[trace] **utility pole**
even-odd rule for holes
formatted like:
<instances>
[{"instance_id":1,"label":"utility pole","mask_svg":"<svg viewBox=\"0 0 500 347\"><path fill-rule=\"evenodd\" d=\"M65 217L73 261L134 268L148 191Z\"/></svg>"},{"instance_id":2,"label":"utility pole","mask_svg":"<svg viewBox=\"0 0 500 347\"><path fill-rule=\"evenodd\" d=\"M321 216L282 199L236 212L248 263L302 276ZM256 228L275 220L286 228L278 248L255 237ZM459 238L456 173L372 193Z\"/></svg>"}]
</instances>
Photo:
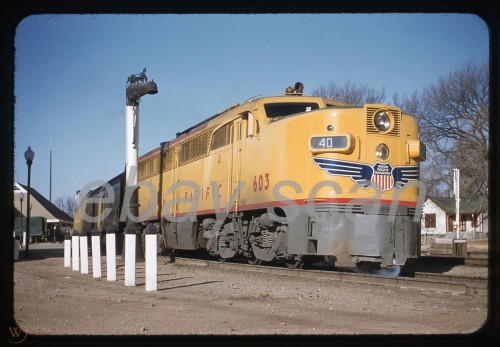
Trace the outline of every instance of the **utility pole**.
<instances>
[{"instance_id":1,"label":"utility pole","mask_svg":"<svg viewBox=\"0 0 500 347\"><path fill-rule=\"evenodd\" d=\"M50 161L49 179L49 201L52 202L52 151L51 136L49 139Z\"/></svg>"}]
</instances>

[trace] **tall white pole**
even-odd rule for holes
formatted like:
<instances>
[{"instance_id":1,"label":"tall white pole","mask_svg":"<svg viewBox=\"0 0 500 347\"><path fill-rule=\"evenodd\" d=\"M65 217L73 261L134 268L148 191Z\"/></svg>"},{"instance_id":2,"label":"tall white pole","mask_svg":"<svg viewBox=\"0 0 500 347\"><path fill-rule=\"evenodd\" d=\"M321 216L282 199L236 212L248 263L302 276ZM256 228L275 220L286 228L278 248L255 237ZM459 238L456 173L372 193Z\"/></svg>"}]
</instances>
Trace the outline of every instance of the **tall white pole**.
<instances>
[{"instance_id":1,"label":"tall white pole","mask_svg":"<svg viewBox=\"0 0 500 347\"><path fill-rule=\"evenodd\" d=\"M460 214L459 210L460 200L460 171L457 167L457 169L454 169L454 192L456 203L456 238L459 239L460 237L460 233L459 235L460 229L460 218L459 220Z\"/></svg>"},{"instance_id":2,"label":"tall white pole","mask_svg":"<svg viewBox=\"0 0 500 347\"><path fill-rule=\"evenodd\" d=\"M125 230L125 243L124 247L125 257L125 286L135 286L135 260L144 261L144 255L142 248L141 230L138 224L138 179L138 169L139 127L139 104L141 97L147 94L156 94L158 91L155 81L147 81L146 72L146 68L139 74L129 76L126 89L126 170L125 174L126 182L124 199L124 203L121 220L124 212L126 213L127 223Z\"/></svg>"},{"instance_id":3,"label":"tall white pole","mask_svg":"<svg viewBox=\"0 0 500 347\"><path fill-rule=\"evenodd\" d=\"M137 175L138 149L138 136L139 104L134 105L126 105L126 112L126 181L125 200L128 201L128 209L133 217L135 215L136 209L134 196L136 192L138 180ZM125 233L125 286L135 286L135 271L137 232L136 223L133 221L129 221Z\"/></svg>"},{"instance_id":4,"label":"tall white pole","mask_svg":"<svg viewBox=\"0 0 500 347\"><path fill-rule=\"evenodd\" d=\"M126 184L132 186L136 187L138 182L137 174L137 170L139 139L139 104L135 105L126 105Z\"/></svg>"}]
</instances>

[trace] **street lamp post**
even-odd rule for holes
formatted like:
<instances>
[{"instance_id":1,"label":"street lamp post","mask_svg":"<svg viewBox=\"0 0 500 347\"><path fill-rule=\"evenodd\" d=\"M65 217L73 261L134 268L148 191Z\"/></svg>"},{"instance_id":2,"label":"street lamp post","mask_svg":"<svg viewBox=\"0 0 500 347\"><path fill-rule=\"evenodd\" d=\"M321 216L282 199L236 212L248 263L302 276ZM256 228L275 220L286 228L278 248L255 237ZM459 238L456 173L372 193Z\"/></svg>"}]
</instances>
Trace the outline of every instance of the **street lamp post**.
<instances>
[{"instance_id":1,"label":"street lamp post","mask_svg":"<svg viewBox=\"0 0 500 347\"><path fill-rule=\"evenodd\" d=\"M32 151L30 146L28 146L28 148L25 152L24 154L28 168L28 179L27 202L27 207L26 230L26 242L25 259L29 259L29 255L30 231L30 217L31 213L30 202L30 188L31 182L30 184L31 176L31 167L34 157L35 153Z\"/></svg>"}]
</instances>

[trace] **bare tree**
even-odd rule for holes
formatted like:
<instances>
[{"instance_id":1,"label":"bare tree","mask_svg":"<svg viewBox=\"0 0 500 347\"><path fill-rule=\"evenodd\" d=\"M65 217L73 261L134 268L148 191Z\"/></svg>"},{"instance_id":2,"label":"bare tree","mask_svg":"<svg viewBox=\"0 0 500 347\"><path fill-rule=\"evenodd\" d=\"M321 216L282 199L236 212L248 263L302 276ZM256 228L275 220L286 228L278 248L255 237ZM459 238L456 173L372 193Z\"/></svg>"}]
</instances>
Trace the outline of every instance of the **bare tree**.
<instances>
[{"instance_id":1,"label":"bare tree","mask_svg":"<svg viewBox=\"0 0 500 347\"><path fill-rule=\"evenodd\" d=\"M65 204L64 199L63 197L59 197L55 199L53 204L59 209L62 211L65 211Z\"/></svg>"},{"instance_id":2,"label":"bare tree","mask_svg":"<svg viewBox=\"0 0 500 347\"><path fill-rule=\"evenodd\" d=\"M66 213L73 218L74 214L74 210L78 207L77 206L75 199L69 196L63 196L55 199L54 204L57 207L62 211Z\"/></svg>"},{"instance_id":3,"label":"bare tree","mask_svg":"<svg viewBox=\"0 0 500 347\"><path fill-rule=\"evenodd\" d=\"M78 207L77 204L76 200L70 196L66 196L65 201L65 208L66 213L72 217L74 217L74 212L77 207Z\"/></svg>"},{"instance_id":4,"label":"bare tree","mask_svg":"<svg viewBox=\"0 0 500 347\"><path fill-rule=\"evenodd\" d=\"M487 64L478 64L468 63L464 68L439 79L437 83L424 90L421 96L421 107L415 111L421 126L421 136L431 154L428 164L432 165L434 177L441 175L441 190L452 190L453 168L459 168L461 175L461 195L473 198L487 193L489 144L489 73Z\"/></svg>"},{"instance_id":5,"label":"bare tree","mask_svg":"<svg viewBox=\"0 0 500 347\"><path fill-rule=\"evenodd\" d=\"M385 98L385 90L380 91L376 89L368 87L365 83L365 85L358 86L354 83L347 81L343 86L337 85L331 82L326 86L322 86L313 90L312 95L320 96L334 99L354 105L362 105L366 103L382 103Z\"/></svg>"}]
</instances>

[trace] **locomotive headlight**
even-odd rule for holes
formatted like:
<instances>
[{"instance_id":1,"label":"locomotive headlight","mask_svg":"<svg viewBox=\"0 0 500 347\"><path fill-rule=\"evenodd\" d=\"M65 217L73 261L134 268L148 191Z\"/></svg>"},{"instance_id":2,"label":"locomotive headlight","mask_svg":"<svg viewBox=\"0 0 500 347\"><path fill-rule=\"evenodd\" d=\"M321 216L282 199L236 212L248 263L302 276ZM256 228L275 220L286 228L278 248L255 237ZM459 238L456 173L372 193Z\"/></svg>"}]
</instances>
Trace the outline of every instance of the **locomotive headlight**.
<instances>
[{"instance_id":1,"label":"locomotive headlight","mask_svg":"<svg viewBox=\"0 0 500 347\"><path fill-rule=\"evenodd\" d=\"M386 160L388 157L390 153L389 149L386 144L381 144L377 146L375 153L377 157L378 158L382 160Z\"/></svg>"},{"instance_id":2,"label":"locomotive headlight","mask_svg":"<svg viewBox=\"0 0 500 347\"><path fill-rule=\"evenodd\" d=\"M374 116L373 120L374 124L378 131L383 132L384 132L388 131L391 126L391 117L388 111L384 110L379 110Z\"/></svg>"}]
</instances>

